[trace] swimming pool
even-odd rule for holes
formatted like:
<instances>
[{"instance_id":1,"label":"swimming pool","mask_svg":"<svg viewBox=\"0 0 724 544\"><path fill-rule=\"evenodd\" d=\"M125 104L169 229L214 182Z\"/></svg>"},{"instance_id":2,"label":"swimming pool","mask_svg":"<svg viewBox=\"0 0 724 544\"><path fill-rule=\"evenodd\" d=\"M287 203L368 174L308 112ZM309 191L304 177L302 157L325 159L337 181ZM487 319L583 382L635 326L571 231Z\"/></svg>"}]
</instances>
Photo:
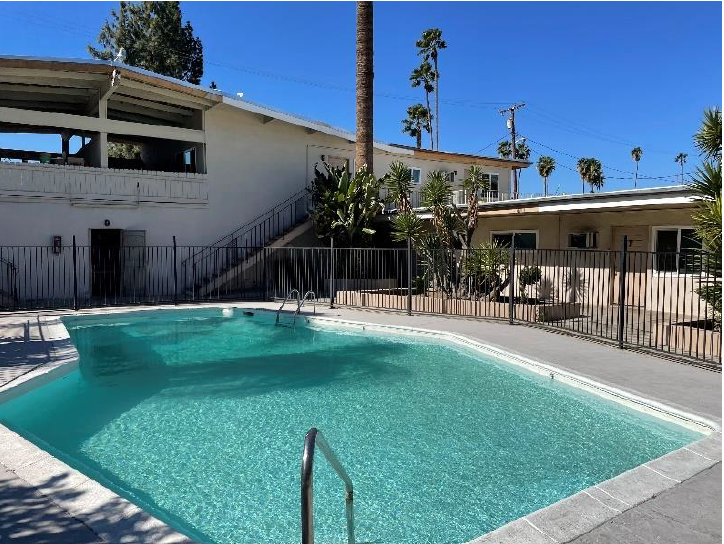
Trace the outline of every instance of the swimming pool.
<instances>
[{"instance_id":1,"label":"swimming pool","mask_svg":"<svg viewBox=\"0 0 724 544\"><path fill-rule=\"evenodd\" d=\"M77 370L1 405L1 422L200 542L299 542L299 472L303 436L312 425L321 428L355 483L356 530L358 542L462 542L693 441L701 434L629 409L475 351L438 340L298 322L296 329L275 326L273 313L224 317L220 308L149 311L63 319L82 359ZM315 528L319 542L345 542L343 486L321 457L315 468Z\"/></svg>"}]
</instances>

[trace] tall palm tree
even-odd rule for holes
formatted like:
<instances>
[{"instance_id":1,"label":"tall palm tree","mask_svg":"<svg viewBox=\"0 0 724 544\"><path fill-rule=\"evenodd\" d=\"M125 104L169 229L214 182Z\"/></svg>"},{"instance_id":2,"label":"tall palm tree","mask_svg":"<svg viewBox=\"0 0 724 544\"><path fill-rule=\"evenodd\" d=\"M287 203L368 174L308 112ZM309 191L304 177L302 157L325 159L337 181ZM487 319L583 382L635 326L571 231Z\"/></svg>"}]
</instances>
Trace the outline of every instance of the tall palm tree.
<instances>
[{"instance_id":1,"label":"tall palm tree","mask_svg":"<svg viewBox=\"0 0 724 544\"><path fill-rule=\"evenodd\" d=\"M674 161L680 164L681 170L681 178L682 184L684 181L684 165L687 161L688 155L689 154L681 152L675 157Z\"/></svg>"},{"instance_id":2,"label":"tall palm tree","mask_svg":"<svg viewBox=\"0 0 724 544\"><path fill-rule=\"evenodd\" d=\"M530 157L531 151L527 145L523 137L516 145L515 153L516 159L521 160L528 161ZM522 177L522 169L519 168L517 176L518 180L518 188L520 185L520 181ZM517 199L517 193L516 196Z\"/></svg>"},{"instance_id":3,"label":"tall palm tree","mask_svg":"<svg viewBox=\"0 0 724 544\"><path fill-rule=\"evenodd\" d=\"M435 94L435 149L439 149L439 81L438 58L438 51L447 47L446 42L441 38L442 34L441 29L433 28L424 31L420 40L415 43L419 50L418 54L422 55L425 61L432 61L434 68Z\"/></svg>"},{"instance_id":4,"label":"tall palm tree","mask_svg":"<svg viewBox=\"0 0 724 544\"><path fill-rule=\"evenodd\" d=\"M641 159L643 152L641 147L636 147L631 150L631 158L635 161L636 165L635 180L635 188L637 187L638 173L639 162Z\"/></svg>"},{"instance_id":5,"label":"tall palm tree","mask_svg":"<svg viewBox=\"0 0 724 544\"><path fill-rule=\"evenodd\" d=\"M429 117L429 110L421 104L415 104L407 108L407 118L402 120L403 126L402 132L408 134L412 137L416 138L416 147L420 150L422 143L422 135L423 131L432 132L428 121Z\"/></svg>"},{"instance_id":6,"label":"tall palm tree","mask_svg":"<svg viewBox=\"0 0 724 544\"><path fill-rule=\"evenodd\" d=\"M371 1L358 1L356 5L356 133L355 156L355 169L358 170L364 166L369 173L373 173L373 5Z\"/></svg>"},{"instance_id":7,"label":"tall palm tree","mask_svg":"<svg viewBox=\"0 0 724 544\"><path fill-rule=\"evenodd\" d=\"M599 190L603 187L605 180L601 163L598 159L592 158L588 160L590 161L589 170L589 176L587 180L591 188L591 193L593 193L595 189Z\"/></svg>"},{"instance_id":8,"label":"tall palm tree","mask_svg":"<svg viewBox=\"0 0 724 544\"><path fill-rule=\"evenodd\" d=\"M585 184L590 175L591 167L591 159L585 158L580 158L577 163L577 170L581 179L582 183L582 193L585 193Z\"/></svg>"},{"instance_id":9,"label":"tall palm tree","mask_svg":"<svg viewBox=\"0 0 724 544\"><path fill-rule=\"evenodd\" d=\"M412 87L417 87L422 85L425 92L428 126L432 128L432 116L430 106L430 93L434 91L434 74L431 66L429 62L423 61L419 67L414 69L410 77ZM433 133L431 128L429 129L432 150L434 148Z\"/></svg>"},{"instance_id":10,"label":"tall palm tree","mask_svg":"<svg viewBox=\"0 0 724 544\"><path fill-rule=\"evenodd\" d=\"M549 156L540 156L537 163L537 167L539 175L543 178L544 182L544 196L547 196L548 192L548 179L555 169L556 167L556 163L554 158Z\"/></svg>"},{"instance_id":11,"label":"tall palm tree","mask_svg":"<svg viewBox=\"0 0 724 544\"><path fill-rule=\"evenodd\" d=\"M412 178L410 168L400 161L396 161L391 163L389 171L384 178L384 182L387 189L389 199L396 203L397 213L405 213L411 210L409 196L412 189Z\"/></svg>"}]
</instances>

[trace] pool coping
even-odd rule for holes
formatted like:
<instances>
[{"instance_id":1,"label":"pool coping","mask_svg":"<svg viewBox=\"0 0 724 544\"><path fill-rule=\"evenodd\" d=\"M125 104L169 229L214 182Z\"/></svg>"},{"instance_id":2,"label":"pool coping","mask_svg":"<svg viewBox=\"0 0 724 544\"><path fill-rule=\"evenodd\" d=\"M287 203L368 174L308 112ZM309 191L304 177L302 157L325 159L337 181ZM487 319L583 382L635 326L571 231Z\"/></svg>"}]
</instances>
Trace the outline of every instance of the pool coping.
<instances>
[{"instance_id":1,"label":"pool coping","mask_svg":"<svg viewBox=\"0 0 724 544\"><path fill-rule=\"evenodd\" d=\"M635 409L709 434L700 440L581 491L476 538L465 544L566 543L722 461L721 423L596 381L536 360L528 358L453 332L310 315L305 313L301 315L305 322L357 327L383 332L440 338L496 357L505 361ZM155 532L152 542L193 542L192 540L90 478L0 424L0 463L90 528L101 538L116 542L140 530L147 539L149 530ZM214 303L165 307L154 306L107 308L39 316L39 325L46 330L46 339L50 344L48 361L0 388L0 402L24 393L72 371L78 365L78 355L61 320L63 316L104 315L134 311L204 308L234 308L270 313L271 309L236 303ZM42 484L60 475L70 475L74 487L89 491L87 500L72 500ZM125 527L119 522L132 516L142 518L141 529Z\"/></svg>"}]
</instances>

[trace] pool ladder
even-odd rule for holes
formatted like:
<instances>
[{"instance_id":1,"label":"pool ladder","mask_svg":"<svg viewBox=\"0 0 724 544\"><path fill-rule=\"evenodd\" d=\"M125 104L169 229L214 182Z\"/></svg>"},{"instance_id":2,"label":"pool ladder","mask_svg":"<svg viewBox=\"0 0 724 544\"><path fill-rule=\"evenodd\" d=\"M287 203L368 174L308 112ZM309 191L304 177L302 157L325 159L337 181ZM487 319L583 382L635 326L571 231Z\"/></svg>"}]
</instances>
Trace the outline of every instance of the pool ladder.
<instances>
[{"instance_id":1,"label":"pool ladder","mask_svg":"<svg viewBox=\"0 0 724 544\"><path fill-rule=\"evenodd\" d=\"M345 494L347 529L347 544L355 544L354 529L353 500L353 483L322 434L317 428L313 427L308 431L305 437L301 469L301 510L302 544L314 544L313 503L313 473L315 448L321 450L327 460L345 484Z\"/></svg>"},{"instance_id":2,"label":"pool ladder","mask_svg":"<svg viewBox=\"0 0 724 544\"><path fill-rule=\"evenodd\" d=\"M300 298L300 292L296 289L292 289L287 295L282 304L276 312L276 317L275 324L284 324L280 322L280 315L285 305L289 301L293 294L296 294L296 298L297 306L293 316L291 326L295 327L296 319L307 300L311 300L313 304L314 312L316 315L316 296L314 292L310 290L306 292L304 296Z\"/></svg>"}]
</instances>

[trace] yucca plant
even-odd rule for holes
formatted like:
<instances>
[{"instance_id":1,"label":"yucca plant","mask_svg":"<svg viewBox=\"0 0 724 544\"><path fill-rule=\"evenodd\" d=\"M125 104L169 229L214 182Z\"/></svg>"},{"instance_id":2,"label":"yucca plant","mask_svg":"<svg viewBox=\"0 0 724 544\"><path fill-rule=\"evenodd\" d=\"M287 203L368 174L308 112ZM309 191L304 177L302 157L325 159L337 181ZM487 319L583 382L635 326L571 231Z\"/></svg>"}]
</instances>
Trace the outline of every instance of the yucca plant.
<instances>
[{"instance_id":1,"label":"yucca plant","mask_svg":"<svg viewBox=\"0 0 724 544\"><path fill-rule=\"evenodd\" d=\"M464 248L470 248L473 234L478 224L478 213L479 193L482 191L488 191L490 187L489 177L486 177L482 168L478 165L471 165L467 172L462 184L464 189L468 193L467 204L467 210L465 224Z\"/></svg>"},{"instance_id":2,"label":"yucca plant","mask_svg":"<svg viewBox=\"0 0 724 544\"><path fill-rule=\"evenodd\" d=\"M396 206L398 213L404 213L410 210L410 194L413 183L410 168L400 161L396 161L391 164L388 172L383 179L386 188L387 188L389 201L394 202Z\"/></svg>"},{"instance_id":3,"label":"yucca plant","mask_svg":"<svg viewBox=\"0 0 724 544\"><path fill-rule=\"evenodd\" d=\"M445 247L449 247L451 243L452 238L447 230L449 220L451 199L452 195L452 188L447 176L444 172L438 170L429 172L427 181L421 190L421 199L423 205L431 210L432 214L432 221L442 243Z\"/></svg>"},{"instance_id":4,"label":"yucca plant","mask_svg":"<svg viewBox=\"0 0 724 544\"><path fill-rule=\"evenodd\" d=\"M420 245L427 232L423 220L416 214L410 210L396 214L392 219L392 239L399 242L407 242L409 239L413 245Z\"/></svg>"}]
</instances>

